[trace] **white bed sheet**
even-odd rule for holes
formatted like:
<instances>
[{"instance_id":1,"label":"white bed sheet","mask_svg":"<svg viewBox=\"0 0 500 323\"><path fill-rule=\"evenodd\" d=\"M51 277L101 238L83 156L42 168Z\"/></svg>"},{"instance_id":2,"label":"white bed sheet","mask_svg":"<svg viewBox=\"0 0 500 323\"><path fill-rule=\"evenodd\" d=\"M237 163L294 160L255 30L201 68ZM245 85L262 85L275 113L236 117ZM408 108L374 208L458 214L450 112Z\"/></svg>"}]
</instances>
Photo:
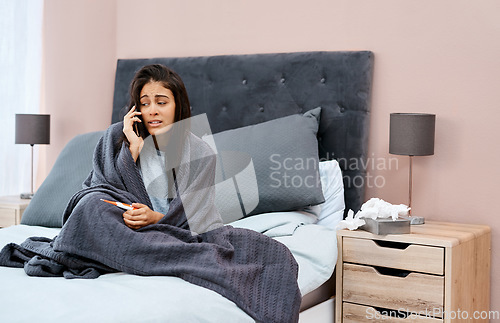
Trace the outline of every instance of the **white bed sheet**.
<instances>
[{"instance_id":1,"label":"white bed sheet","mask_svg":"<svg viewBox=\"0 0 500 323\"><path fill-rule=\"evenodd\" d=\"M96 279L76 279L70 280L62 278L28 277L21 268L0 267L0 322L25 322L29 321L44 322L226 322L254 322L250 317L229 300L210 290L189 283L177 277L153 276L147 277L118 273L103 275ZM333 272L337 257L336 236L333 230L315 224L315 217L305 212L281 212L270 214L264 214L237 221L232 226L249 228L268 235L288 246L299 264L299 272L298 283L303 296L318 287L330 277ZM42 236L53 238L60 230L36 226L17 225L0 230L0 248L10 242L21 243L29 236Z\"/></svg>"}]
</instances>

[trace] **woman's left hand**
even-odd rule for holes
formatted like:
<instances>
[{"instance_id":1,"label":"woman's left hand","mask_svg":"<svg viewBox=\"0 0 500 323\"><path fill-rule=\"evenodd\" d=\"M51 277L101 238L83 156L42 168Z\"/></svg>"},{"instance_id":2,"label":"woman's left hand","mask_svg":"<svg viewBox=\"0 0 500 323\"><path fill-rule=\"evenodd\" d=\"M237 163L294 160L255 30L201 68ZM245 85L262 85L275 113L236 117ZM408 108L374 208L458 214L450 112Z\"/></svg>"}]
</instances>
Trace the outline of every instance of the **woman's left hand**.
<instances>
[{"instance_id":1,"label":"woman's left hand","mask_svg":"<svg viewBox=\"0 0 500 323\"><path fill-rule=\"evenodd\" d=\"M151 224L157 223L164 215L158 212L153 211L146 205L138 203L133 203L134 210L128 210L123 213L123 218L126 225L132 229L138 229Z\"/></svg>"}]
</instances>

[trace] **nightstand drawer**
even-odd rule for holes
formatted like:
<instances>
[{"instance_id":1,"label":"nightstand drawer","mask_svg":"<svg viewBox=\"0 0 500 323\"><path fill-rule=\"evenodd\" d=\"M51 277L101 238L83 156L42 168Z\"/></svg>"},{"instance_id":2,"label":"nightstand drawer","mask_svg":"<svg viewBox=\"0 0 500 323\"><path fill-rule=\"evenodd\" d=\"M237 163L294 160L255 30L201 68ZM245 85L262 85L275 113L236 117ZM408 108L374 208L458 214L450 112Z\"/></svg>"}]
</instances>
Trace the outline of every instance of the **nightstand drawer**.
<instances>
[{"instance_id":1,"label":"nightstand drawer","mask_svg":"<svg viewBox=\"0 0 500 323\"><path fill-rule=\"evenodd\" d=\"M343 263L343 300L349 302L397 310L404 308L407 311L414 313L426 312L435 313L441 313L441 318L444 302L444 277L412 272L405 272L389 268L365 266L355 264Z\"/></svg>"},{"instance_id":2,"label":"nightstand drawer","mask_svg":"<svg viewBox=\"0 0 500 323\"><path fill-rule=\"evenodd\" d=\"M343 253L344 261L347 262L377 266L381 266L419 272L444 275L444 248L414 244L367 239L363 239L343 237Z\"/></svg>"},{"instance_id":3,"label":"nightstand drawer","mask_svg":"<svg viewBox=\"0 0 500 323\"><path fill-rule=\"evenodd\" d=\"M16 223L16 209L0 208L0 227L5 227L13 225L17 224Z\"/></svg>"},{"instance_id":4,"label":"nightstand drawer","mask_svg":"<svg viewBox=\"0 0 500 323\"><path fill-rule=\"evenodd\" d=\"M436 323L443 322L443 320L431 317L432 313L423 313L424 316L417 314L422 314L413 312L409 313L397 310L392 312L388 310L380 309L376 309L372 307L355 304L344 302L343 305L343 322L354 322L358 323L369 322L371 323L376 322L390 322L413 323ZM400 318L399 314L407 314L404 318Z\"/></svg>"}]
</instances>

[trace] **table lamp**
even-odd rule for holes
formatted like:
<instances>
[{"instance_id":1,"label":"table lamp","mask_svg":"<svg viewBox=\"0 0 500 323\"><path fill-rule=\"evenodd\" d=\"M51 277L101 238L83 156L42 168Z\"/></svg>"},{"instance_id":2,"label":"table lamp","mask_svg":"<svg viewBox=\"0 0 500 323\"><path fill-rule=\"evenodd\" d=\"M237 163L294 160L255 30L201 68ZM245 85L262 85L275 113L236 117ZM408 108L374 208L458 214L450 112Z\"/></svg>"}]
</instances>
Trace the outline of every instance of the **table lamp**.
<instances>
[{"instance_id":1,"label":"table lamp","mask_svg":"<svg viewBox=\"0 0 500 323\"><path fill-rule=\"evenodd\" d=\"M399 155L404 155L409 156L409 201L408 206L410 210L409 216L412 224L423 224L425 221L423 217L417 217L411 214L412 192L412 162L413 156L426 156L434 154L435 122L435 114L417 113L390 113L390 136L389 153Z\"/></svg>"},{"instance_id":2,"label":"table lamp","mask_svg":"<svg viewBox=\"0 0 500 323\"><path fill-rule=\"evenodd\" d=\"M31 145L31 193L21 193L21 199L31 199L34 194L33 183L34 172L33 171L33 152L35 144L50 144L50 115L36 114L16 114L15 139L15 144L27 144Z\"/></svg>"}]
</instances>

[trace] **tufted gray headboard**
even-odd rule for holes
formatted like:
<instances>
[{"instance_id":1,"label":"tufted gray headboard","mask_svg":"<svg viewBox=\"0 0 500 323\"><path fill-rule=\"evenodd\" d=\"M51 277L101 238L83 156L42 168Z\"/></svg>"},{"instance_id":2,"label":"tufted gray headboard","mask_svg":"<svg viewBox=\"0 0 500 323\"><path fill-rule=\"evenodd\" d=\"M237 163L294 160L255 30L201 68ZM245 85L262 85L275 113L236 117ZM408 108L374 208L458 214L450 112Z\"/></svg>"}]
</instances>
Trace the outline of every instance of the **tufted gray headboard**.
<instances>
[{"instance_id":1,"label":"tufted gray headboard","mask_svg":"<svg viewBox=\"0 0 500 323\"><path fill-rule=\"evenodd\" d=\"M373 53L366 51L354 51L350 52L312 52L169 58L135 59L118 59L116 74L112 122L120 121L125 113L124 108L128 103L128 93L131 80L138 69L147 64L160 63L169 66L181 76L187 88L193 115L206 113L213 133L258 123L293 114L304 112L317 107L322 107L321 120L318 136L320 159L337 159L343 171L346 201L346 209L358 210L363 202L366 170L361 165L366 165L368 142L370 103L373 66Z\"/></svg>"}]
</instances>

